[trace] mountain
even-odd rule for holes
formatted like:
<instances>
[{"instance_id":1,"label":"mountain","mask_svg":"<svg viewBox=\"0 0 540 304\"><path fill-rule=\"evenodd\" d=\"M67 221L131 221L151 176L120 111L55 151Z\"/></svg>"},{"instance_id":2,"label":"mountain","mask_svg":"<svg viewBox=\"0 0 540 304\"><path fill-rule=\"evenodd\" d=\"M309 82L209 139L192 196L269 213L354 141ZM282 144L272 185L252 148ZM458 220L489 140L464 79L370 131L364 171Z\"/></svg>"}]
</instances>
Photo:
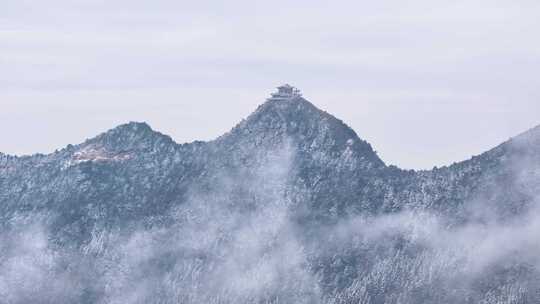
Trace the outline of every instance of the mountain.
<instances>
[{"instance_id":1,"label":"mountain","mask_svg":"<svg viewBox=\"0 0 540 304\"><path fill-rule=\"evenodd\" d=\"M311 104L289 85L282 88L228 133L212 141L179 144L144 123L127 123L79 144L49 154L18 157L0 153L0 303L493 303L540 303L540 204L540 127L536 127L480 155L446 167L422 171L404 170L384 164L372 147L343 122Z\"/></svg>"}]
</instances>

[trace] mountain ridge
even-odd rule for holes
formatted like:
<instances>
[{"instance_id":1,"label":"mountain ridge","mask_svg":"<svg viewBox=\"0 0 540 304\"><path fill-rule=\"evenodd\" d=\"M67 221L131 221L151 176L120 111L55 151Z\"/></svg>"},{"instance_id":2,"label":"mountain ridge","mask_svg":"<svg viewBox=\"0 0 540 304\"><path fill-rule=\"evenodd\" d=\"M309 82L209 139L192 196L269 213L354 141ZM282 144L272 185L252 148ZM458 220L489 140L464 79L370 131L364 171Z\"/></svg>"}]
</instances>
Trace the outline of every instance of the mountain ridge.
<instances>
[{"instance_id":1,"label":"mountain ridge","mask_svg":"<svg viewBox=\"0 0 540 304\"><path fill-rule=\"evenodd\" d=\"M153 137L157 140L159 138L172 144L178 147L194 144L210 144L220 141L250 124L255 118L264 119L259 116L264 112L268 112L269 108L280 108L285 111L295 106L300 109L302 104L309 111L317 113L318 118L332 120L334 123L341 124L339 127L351 132L351 138L356 139L365 144L375 153L371 145L357 135L356 132L340 119L318 108L304 98L300 97L293 100L277 101L268 100L257 107L257 109L240 122L229 131L213 139L205 141L197 140L189 142L177 142L168 135L153 129L147 122L141 121L133 121L119 125L86 140L78 144L69 144L63 148L50 153L37 153L26 155L13 155L0 152L0 157L6 159L26 160L35 158L50 157L63 151L97 142L103 139L109 139L118 136L122 137L131 136L130 140L142 140L136 132L143 132L147 139ZM449 165L435 166L440 169L469 161L499 148L500 147L520 139L528 138L528 141L540 142L540 124L516 135L486 151L482 152L467 159L453 161L455 162ZM406 171L411 170L421 172L432 171L432 169L403 169L395 165L390 165ZM384 161L379 158L375 155L373 157L376 161L384 164ZM277 114L283 118L287 116L282 112Z\"/></svg>"},{"instance_id":2,"label":"mountain ridge","mask_svg":"<svg viewBox=\"0 0 540 304\"><path fill-rule=\"evenodd\" d=\"M405 170L385 165L368 143L342 121L317 108L284 85L285 94L276 94L230 131L212 141L180 144L143 123L123 124L75 146L71 145L52 154L18 158L0 154L0 303L217 303L416 304L421 303L464 304L535 304L540 302L540 252L536 243L540 211L540 129L534 128L474 158L450 166L423 171Z\"/></svg>"}]
</instances>

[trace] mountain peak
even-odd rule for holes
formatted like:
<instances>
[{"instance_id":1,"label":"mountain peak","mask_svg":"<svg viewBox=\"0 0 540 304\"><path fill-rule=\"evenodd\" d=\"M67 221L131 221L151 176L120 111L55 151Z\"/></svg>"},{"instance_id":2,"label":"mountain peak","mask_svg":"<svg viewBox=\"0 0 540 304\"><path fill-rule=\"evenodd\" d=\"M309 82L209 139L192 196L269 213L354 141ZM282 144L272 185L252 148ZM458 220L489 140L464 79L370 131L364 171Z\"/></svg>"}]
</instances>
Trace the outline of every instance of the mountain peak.
<instances>
[{"instance_id":1,"label":"mountain peak","mask_svg":"<svg viewBox=\"0 0 540 304\"><path fill-rule=\"evenodd\" d=\"M146 122L130 122L129 123L123 124L103 133L92 139L88 140L85 144L90 144L102 146L108 150L124 151L129 150L134 150L149 149L157 143L174 143L174 141L168 136L153 130Z\"/></svg>"},{"instance_id":2,"label":"mountain peak","mask_svg":"<svg viewBox=\"0 0 540 304\"><path fill-rule=\"evenodd\" d=\"M145 122L130 121L130 122L123 124L113 129L123 129L136 131L143 130L148 130L152 131L152 128Z\"/></svg>"},{"instance_id":3,"label":"mountain peak","mask_svg":"<svg viewBox=\"0 0 540 304\"><path fill-rule=\"evenodd\" d=\"M277 88L277 92L271 94L271 97L246 119L239 124L229 133L223 136L218 140L245 145L250 143L260 146L279 143L283 141L285 137L301 146L301 150L308 152L320 151L333 156L349 153L359 159L363 159L369 167L379 167L384 165L370 145L359 137L353 130L342 121L317 107L301 95L299 90L290 85L286 84Z\"/></svg>"}]
</instances>

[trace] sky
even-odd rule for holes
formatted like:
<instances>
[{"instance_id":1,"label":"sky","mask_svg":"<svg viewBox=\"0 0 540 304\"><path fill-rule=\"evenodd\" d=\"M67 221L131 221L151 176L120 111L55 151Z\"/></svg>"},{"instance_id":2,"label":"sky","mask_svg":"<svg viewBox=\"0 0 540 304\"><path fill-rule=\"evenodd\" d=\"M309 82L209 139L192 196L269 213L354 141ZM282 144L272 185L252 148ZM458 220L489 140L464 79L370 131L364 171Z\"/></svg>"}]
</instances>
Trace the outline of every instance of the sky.
<instances>
[{"instance_id":1,"label":"sky","mask_svg":"<svg viewBox=\"0 0 540 304\"><path fill-rule=\"evenodd\" d=\"M447 1L317 1L253 1L91 0L2 0L0 12L0 151L9 154L49 153L66 145L79 143L119 124L131 121L146 121L156 130L169 135L179 143L217 138L247 116L280 84L289 83L301 89L305 97L317 106L343 120L374 147L385 162L409 169L431 168L470 158L540 123L540 1L502 1L465 0Z\"/></svg>"}]
</instances>

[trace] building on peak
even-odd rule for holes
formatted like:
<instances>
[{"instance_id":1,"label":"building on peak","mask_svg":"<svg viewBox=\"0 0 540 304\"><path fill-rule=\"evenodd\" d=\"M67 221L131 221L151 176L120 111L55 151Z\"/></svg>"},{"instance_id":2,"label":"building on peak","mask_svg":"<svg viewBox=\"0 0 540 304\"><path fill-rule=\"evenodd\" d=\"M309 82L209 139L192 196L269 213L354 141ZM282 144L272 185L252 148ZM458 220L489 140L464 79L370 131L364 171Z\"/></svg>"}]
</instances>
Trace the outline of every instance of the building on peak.
<instances>
[{"instance_id":1,"label":"building on peak","mask_svg":"<svg viewBox=\"0 0 540 304\"><path fill-rule=\"evenodd\" d=\"M296 98L302 96L300 90L288 84L285 84L278 87L277 86L278 91L274 93L272 93L270 98L267 100L284 100Z\"/></svg>"}]
</instances>

